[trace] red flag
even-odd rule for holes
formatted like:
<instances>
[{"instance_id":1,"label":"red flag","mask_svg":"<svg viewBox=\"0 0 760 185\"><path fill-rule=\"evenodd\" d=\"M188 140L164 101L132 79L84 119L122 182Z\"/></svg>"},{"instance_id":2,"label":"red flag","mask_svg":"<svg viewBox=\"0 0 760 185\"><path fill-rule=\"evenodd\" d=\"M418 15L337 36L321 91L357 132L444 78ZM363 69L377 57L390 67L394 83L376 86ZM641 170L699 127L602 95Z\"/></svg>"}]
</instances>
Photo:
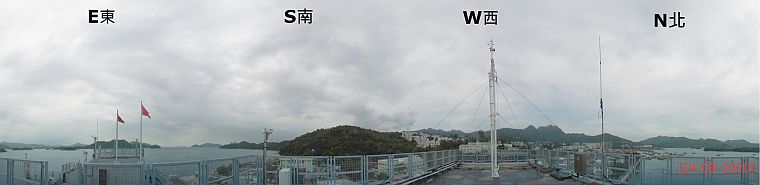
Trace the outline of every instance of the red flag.
<instances>
[{"instance_id":1,"label":"red flag","mask_svg":"<svg viewBox=\"0 0 760 185\"><path fill-rule=\"evenodd\" d=\"M151 118L151 115L150 117L149 113L145 107L141 104L141 112L142 116L148 116L146 117Z\"/></svg>"},{"instance_id":2,"label":"red flag","mask_svg":"<svg viewBox=\"0 0 760 185\"><path fill-rule=\"evenodd\" d=\"M116 119L117 123L125 123L122 118L118 115L118 110L117 113L117 121Z\"/></svg>"}]
</instances>

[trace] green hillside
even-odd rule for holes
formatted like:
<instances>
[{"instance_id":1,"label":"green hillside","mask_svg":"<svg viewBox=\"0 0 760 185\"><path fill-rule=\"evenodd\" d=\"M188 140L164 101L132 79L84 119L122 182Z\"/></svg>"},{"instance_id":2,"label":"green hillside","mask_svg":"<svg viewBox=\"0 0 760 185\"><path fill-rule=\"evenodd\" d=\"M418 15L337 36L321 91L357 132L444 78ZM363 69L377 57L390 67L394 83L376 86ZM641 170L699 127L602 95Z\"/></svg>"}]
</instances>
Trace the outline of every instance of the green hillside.
<instances>
[{"instance_id":1,"label":"green hillside","mask_svg":"<svg viewBox=\"0 0 760 185\"><path fill-rule=\"evenodd\" d=\"M279 151L280 155L297 156L317 156L363 155L415 152L417 149L415 142L403 139L400 132L380 132L355 126L339 126L327 129L320 129L300 136L282 146Z\"/></svg>"}]
</instances>

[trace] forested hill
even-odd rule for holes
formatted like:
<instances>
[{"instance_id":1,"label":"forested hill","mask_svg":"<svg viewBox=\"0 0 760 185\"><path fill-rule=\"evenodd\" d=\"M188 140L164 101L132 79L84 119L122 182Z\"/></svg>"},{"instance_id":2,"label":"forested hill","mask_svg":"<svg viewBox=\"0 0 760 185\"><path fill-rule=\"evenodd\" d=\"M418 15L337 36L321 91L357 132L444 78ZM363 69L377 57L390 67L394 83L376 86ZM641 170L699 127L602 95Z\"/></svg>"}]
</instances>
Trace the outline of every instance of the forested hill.
<instances>
[{"instance_id":1,"label":"forested hill","mask_svg":"<svg viewBox=\"0 0 760 185\"><path fill-rule=\"evenodd\" d=\"M218 148L227 149L263 149L263 143L253 143L245 141L240 141L242 142L235 142L228 144L222 145ZM281 142L268 142L267 145L267 150L280 150L280 148L283 144L289 142L287 141L283 141Z\"/></svg>"},{"instance_id":2,"label":"forested hill","mask_svg":"<svg viewBox=\"0 0 760 185\"><path fill-rule=\"evenodd\" d=\"M601 142L602 138L601 135L595 135L591 136L579 133L566 133L557 126L553 125L542 126L537 128L531 125L523 129L503 128L497 130L499 140L503 141L546 142L561 143L590 143ZM432 129L423 129L417 131L429 134L464 139L478 139L486 141L490 139L490 130L466 133L458 130L445 131ZM632 141L606 133L605 138L608 142L612 142L616 146L627 143L632 143Z\"/></svg>"},{"instance_id":3,"label":"forested hill","mask_svg":"<svg viewBox=\"0 0 760 185\"><path fill-rule=\"evenodd\" d=\"M348 155L368 155L377 154L400 153L413 152L417 150L415 142L403 139L400 132L380 132L355 126L349 126L345 125L326 129L320 129L300 136L282 145L279 151L280 155L297 156L312 156L316 155L325 156Z\"/></svg>"}]
</instances>

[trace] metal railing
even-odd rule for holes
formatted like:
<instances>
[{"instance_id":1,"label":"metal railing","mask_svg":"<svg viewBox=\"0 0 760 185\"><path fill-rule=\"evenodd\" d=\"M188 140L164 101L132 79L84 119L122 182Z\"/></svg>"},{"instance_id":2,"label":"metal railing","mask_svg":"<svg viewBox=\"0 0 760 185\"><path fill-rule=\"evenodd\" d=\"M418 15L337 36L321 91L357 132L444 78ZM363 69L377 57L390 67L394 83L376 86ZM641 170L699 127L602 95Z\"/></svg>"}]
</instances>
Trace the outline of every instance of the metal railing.
<instances>
[{"instance_id":1,"label":"metal railing","mask_svg":"<svg viewBox=\"0 0 760 185\"><path fill-rule=\"evenodd\" d=\"M253 155L248 156L216 159L195 161L162 163L155 163L147 164L147 180L142 184L154 184L158 185L177 184L233 184L260 184L261 164L259 156Z\"/></svg>"},{"instance_id":2,"label":"metal railing","mask_svg":"<svg viewBox=\"0 0 760 185\"><path fill-rule=\"evenodd\" d=\"M497 157L497 162L500 163L528 162L529 157L531 154L531 150L507 150L501 149L503 150L498 150ZM473 152L464 152L457 150L454 155L457 155L457 159L463 163L490 163L491 161L490 153L488 150L484 150Z\"/></svg>"},{"instance_id":3,"label":"metal railing","mask_svg":"<svg viewBox=\"0 0 760 185\"><path fill-rule=\"evenodd\" d=\"M757 157L693 157L671 156L665 160L648 160L638 154L626 154L608 153L604 155L597 153L583 153L549 150L530 150L530 158L535 165L552 169L556 171L563 171L575 173L580 177L605 182L610 182L614 184L641 184L645 185L694 184L702 185L713 184L758 184L760 180L757 168L760 164ZM575 170L577 165L582 165L583 172ZM576 164L576 154L579 159L584 164ZM606 170L606 179L603 175ZM648 165L653 166L648 169Z\"/></svg>"},{"instance_id":4,"label":"metal railing","mask_svg":"<svg viewBox=\"0 0 760 185\"><path fill-rule=\"evenodd\" d=\"M82 164L66 164L66 184L153 184L157 185L192 184L204 185L209 184L335 184L371 184L398 183L417 178L443 166L457 161L457 152L453 150L413 153L351 156L269 156L264 164L261 158L255 155L239 157L195 161L139 164L86 163ZM267 172L263 171L262 164L267 165ZM261 178L266 174L266 182ZM282 172L288 172L284 177Z\"/></svg>"},{"instance_id":5,"label":"metal railing","mask_svg":"<svg viewBox=\"0 0 760 185\"><path fill-rule=\"evenodd\" d=\"M429 173L433 170L457 161L456 156L456 150L447 150L445 151L439 151L411 153L373 155L351 156L283 156L280 160L280 169L290 170L292 174L289 182L278 182L282 184L381 184L390 183L395 184L411 180L420 177Z\"/></svg>"},{"instance_id":6,"label":"metal railing","mask_svg":"<svg viewBox=\"0 0 760 185\"><path fill-rule=\"evenodd\" d=\"M643 184L756 184L760 183L758 176L758 157L687 157L678 156L665 159L666 168L659 170L660 173L652 174L653 177L647 177Z\"/></svg>"},{"instance_id":7,"label":"metal railing","mask_svg":"<svg viewBox=\"0 0 760 185\"><path fill-rule=\"evenodd\" d=\"M575 164L573 159L574 159L574 152L563 151L541 150L531 150L525 152L529 156L528 158L535 161L535 164L545 168L552 168L565 171L574 171Z\"/></svg>"},{"instance_id":8,"label":"metal railing","mask_svg":"<svg viewBox=\"0 0 760 185\"><path fill-rule=\"evenodd\" d=\"M473 163L491 162L487 152L463 153L458 150L425 152L373 155L347 156L268 156L266 160L256 155L228 158L195 161L139 164L87 163L71 163L63 165L61 179L66 179L65 184L152 184L158 185L173 184L196 184L200 185L215 184L334 184L399 184L426 177L442 168L448 168L456 162ZM498 163L530 163L556 172L563 171L578 175L583 178L620 184L758 184L758 157L685 157L673 156L666 160L647 160L636 154L615 154L583 153L549 150L499 150ZM0 158L0 185L21 184L49 184L47 161L23 160ZM263 165L267 165L267 172L263 171ZM606 179L602 174L604 170L607 175ZM578 173L578 168L584 172Z\"/></svg>"},{"instance_id":9,"label":"metal railing","mask_svg":"<svg viewBox=\"0 0 760 185\"><path fill-rule=\"evenodd\" d=\"M530 157L535 164L544 168L548 168L558 172L568 173L572 175L577 175L588 179L600 181L607 181L616 184L635 184L640 183L643 177L641 174L643 170L643 160L640 155L630 154L621 154L609 153L605 155L598 153L581 153L568 151L548 150L530 150ZM582 171L577 171L578 168ZM606 173L606 178L603 177Z\"/></svg>"},{"instance_id":10,"label":"metal railing","mask_svg":"<svg viewBox=\"0 0 760 185\"><path fill-rule=\"evenodd\" d=\"M118 153L114 148L97 148L99 149L94 149L96 159L97 158L115 158L117 154L119 158L134 158L139 157L139 153L140 153L138 148L122 148L118 149Z\"/></svg>"},{"instance_id":11,"label":"metal railing","mask_svg":"<svg viewBox=\"0 0 760 185\"><path fill-rule=\"evenodd\" d=\"M19 184L24 185L31 185L33 184L44 185L48 184L48 162L46 161L27 160L17 159L0 158L0 185L15 185Z\"/></svg>"}]
</instances>

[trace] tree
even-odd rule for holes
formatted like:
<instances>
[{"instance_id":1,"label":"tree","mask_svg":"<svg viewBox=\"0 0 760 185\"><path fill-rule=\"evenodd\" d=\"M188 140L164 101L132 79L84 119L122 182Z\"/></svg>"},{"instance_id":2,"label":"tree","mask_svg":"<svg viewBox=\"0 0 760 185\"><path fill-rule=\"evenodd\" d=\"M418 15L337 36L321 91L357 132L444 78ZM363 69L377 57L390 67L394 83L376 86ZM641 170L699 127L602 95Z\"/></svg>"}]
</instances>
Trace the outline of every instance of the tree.
<instances>
[{"instance_id":1,"label":"tree","mask_svg":"<svg viewBox=\"0 0 760 185\"><path fill-rule=\"evenodd\" d=\"M353 126L338 126L327 129L320 129L297 137L293 140L281 146L279 153L282 155L297 156L301 155L316 156L359 155L385 154L394 153L405 153L418 151L418 149L414 141L407 140L401 137L401 133L395 132L380 132Z\"/></svg>"},{"instance_id":2,"label":"tree","mask_svg":"<svg viewBox=\"0 0 760 185\"><path fill-rule=\"evenodd\" d=\"M441 140L440 143L437 148L433 149L436 150L447 150L458 149L460 145L465 144L469 143L468 142L464 140Z\"/></svg>"},{"instance_id":3,"label":"tree","mask_svg":"<svg viewBox=\"0 0 760 185\"><path fill-rule=\"evenodd\" d=\"M231 176L232 174L232 167L231 165L228 165L224 166L220 166L216 169L216 173L219 175L224 176Z\"/></svg>"},{"instance_id":4,"label":"tree","mask_svg":"<svg viewBox=\"0 0 760 185\"><path fill-rule=\"evenodd\" d=\"M482 142L488 141L488 139L485 135L485 132L483 130L479 130L478 133L479 137L479 141L484 141Z\"/></svg>"}]
</instances>

